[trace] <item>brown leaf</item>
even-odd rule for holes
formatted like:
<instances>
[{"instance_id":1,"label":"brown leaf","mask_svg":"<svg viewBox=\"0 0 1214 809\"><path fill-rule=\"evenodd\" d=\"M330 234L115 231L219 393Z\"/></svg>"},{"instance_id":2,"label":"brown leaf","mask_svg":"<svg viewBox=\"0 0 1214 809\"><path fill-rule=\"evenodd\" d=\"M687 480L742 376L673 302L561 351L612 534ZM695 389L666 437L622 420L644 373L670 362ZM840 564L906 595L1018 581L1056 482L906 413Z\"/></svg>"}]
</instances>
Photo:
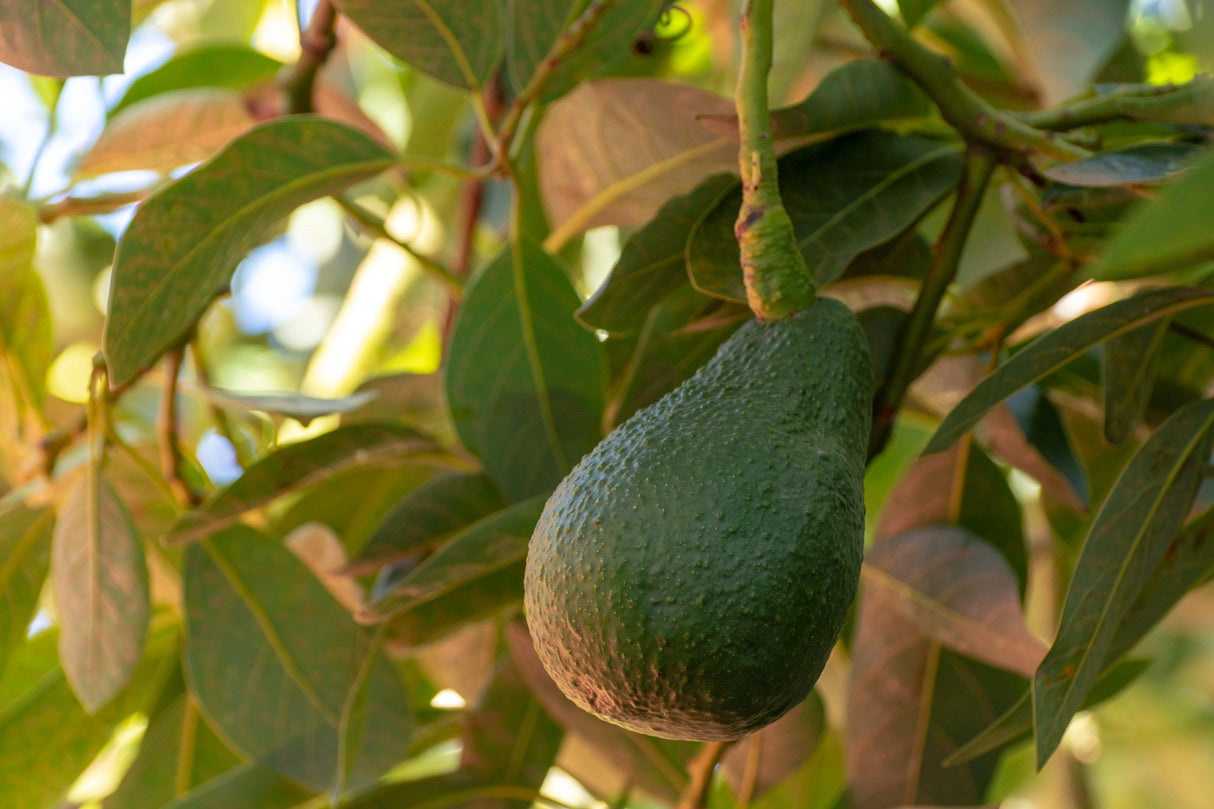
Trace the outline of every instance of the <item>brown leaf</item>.
<instances>
[{"instance_id":1,"label":"brown leaf","mask_svg":"<svg viewBox=\"0 0 1214 809\"><path fill-rule=\"evenodd\" d=\"M52 542L52 577L60 626L59 651L64 673L86 711L94 714L126 686L140 661L149 618L148 576L143 549L120 502L94 468L90 468L72 484L59 511Z\"/></svg>"},{"instance_id":2,"label":"brown leaf","mask_svg":"<svg viewBox=\"0 0 1214 809\"><path fill-rule=\"evenodd\" d=\"M736 131L722 133L696 119L699 114L732 114L732 100L695 87L652 79L623 78L588 82L550 106L536 136L542 197L554 233L549 242L561 243L585 229L601 225L637 226L649 220L669 197L688 192L709 175L723 171L736 171L738 141Z\"/></svg>"},{"instance_id":3,"label":"brown leaf","mask_svg":"<svg viewBox=\"0 0 1214 809\"><path fill-rule=\"evenodd\" d=\"M957 461L960 453L959 443L944 452L918 458L902 475L898 483L890 492L881 508L880 517L874 535L876 541L883 541L928 524L953 522L952 503Z\"/></svg>"},{"instance_id":4,"label":"brown leaf","mask_svg":"<svg viewBox=\"0 0 1214 809\"><path fill-rule=\"evenodd\" d=\"M174 91L133 104L115 116L83 159L76 173L81 177L91 177L120 171L147 170L165 173L184 165L205 160L256 122L239 91L204 88Z\"/></svg>"},{"instance_id":5,"label":"brown leaf","mask_svg":"<svg viewBox=\"0 0 1214 809\"><path fill-rule=\"evenodd\" d=\"M1086 507L1070 482L1030 443L1006 404L1000 404L989 412L976 429L977 437L1005 462L1032 478L1069 508L1079 513L1086 513ZM984 365L974 354L946 358L934 364L911 388L915 399L940 416L947 414L985 377Z\"/></svg>"},{"instance_id":6,"label":"brown leaf","mask_svg":"<svg viewBox=\"0 0 1214 809\"><path fill-rule=\"evenodd\" d=\"M1025 691L1025 679L966 659L927 636L907 613L902 595L869 579L862 591L851 650L852 664L847 716L848 738L848 777L854 809L877 809L918 804L966 805L979 802L994 771L996 753L964 764L961 768L944 769L941 762L967 739L979 732ZM900 540L909 536L913 553L916 534L964 533L948 528L914 532L878 545L869 558L878 563L897 563ZM969 578L952 576L950 561L947 578L967 591ZM1014 583L999 585L1015 602Z\"/></svg>"},{"instance_id":7,"label":"brown leaf","mask_svg":"<svg viewBox=\"0 0 1214 809\"><path fill-rule=\"evenodd\" d=\"M821 699L815 691L810 696L782 718L727 749L721 761L722 773L735 792L740 790L747 776L748 760L752 753L752 746L757 744L759 760L751 798L756 801L763 793L779 784L794 773L814 754L826 729L825 710Z\"/></svg>"},{"instance_id":8,"label":"brown leaf","mask_svg":"<svg viewBox=\"0 0 1214 809\"><path fill-rule=\"evenodd\" d=\"M1045 654L1045 645L1028 631L1020 607L1015 576L1005 560L991 546L962 529L949 526L935 526L917 529L877 544L866 556L862 577L868 588L880 591L883 601L907 618L925 636L985 663L1030 677Z\"/></svg>"}]
</instances>

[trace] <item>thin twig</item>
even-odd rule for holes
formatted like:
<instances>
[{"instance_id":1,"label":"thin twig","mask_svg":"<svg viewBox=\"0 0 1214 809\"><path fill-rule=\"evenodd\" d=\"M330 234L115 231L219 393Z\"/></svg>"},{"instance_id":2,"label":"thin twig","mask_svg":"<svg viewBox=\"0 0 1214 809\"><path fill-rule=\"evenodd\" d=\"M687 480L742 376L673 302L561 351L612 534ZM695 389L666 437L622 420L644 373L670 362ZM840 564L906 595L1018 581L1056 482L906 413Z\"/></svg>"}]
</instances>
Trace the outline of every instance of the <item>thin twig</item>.
<instances>
[{"instance_id":1,"label":"thin twig","mask_svg":"<svg viewBox=\"0 0 1214 809\"><path fill-rule=\"evenodd\" d=\"M383 220L350 199L337 194L334 198L343 209L360 225L374 236L391 241L419 262L421 267L447 286L456 295L461 294L465 285L463 280L436 260L421 253L412 246L389 233Z\"/></svg>"},{"instance_id":2,"label":"thin twig","mask_svg":"<svg viewBox=\"0 0 1214 809\"><path fill-rule=\"evenodd\" d=\"M179 345L165 354L165 376L163 382L156 426L158 441L161 471L175 498L182 505L191 506L196 499L181 475L181 454L178 435L177 386L185 350Z\"/></svg>"},{"instance_id":3,"label":"thin twig","mask_svg":"<svg viewBox=\"0 0 1214 809\"><path fill-rule=\"evenodd\" d=\"M960 79L951 60L919 43L907 30L895 22L871 0L839 0L872 46L912 78L935 103L944 119L971 143L983 143L999 149L1017 152L1037 152L1066 162L1089 156L1088 151L1067 142L1050 131L1042 131L1007 113L996 109L967 87Z\"/></svg>"},{"instance_id":4,"label":"thin twig","mask_svg":"<svg viewBox=\"0 0 1214 809\"><path fill-rule=\"evenodd\" d=\"M308 25L300 31L301 56L282 77L280 83L287 97L287 111L292 114L308 113L314 111L314 88L317 74L336 46L335 26L337 14L330 0L319 0Z\"/></svg>"},{"instance_id":5,"label":"thin twig","mask_svg":"<svg viewBox=\"0 0 1214 809\"><path fill-rule=\"evenodd\" d=\"M1214 339L1204 333L1188 327L1175 321L1171 321L1168 325L1168 329L1178 335L1205 347L1210 348L1214 348Z\"/></svg>"},{"instance_id":6,"label":"thin twig","mask_svg":"<svg viewBox=\"0 0 1214 809\"><path fill-rule=\"evenodd\" d=\"M932 258L914 307L904 323L897 343L898 349L888 379L875 400L873 424L868 457L873 458L881 452L889 438L895 418L907 391L921 369L923 348L929 338L939 306L949 286L954 280L969 232L981 203L986 186L997 164L994 156L977 146L971 152L950 216L933 250Z\"/></svg>"},{"instance_id":7,"label":"thin twig","mask_svg":"<svg viewBox=\"0 0 1214 809\"><path fill-rule=\"evenodd\" d=\"M737 805L738 809L748 809L755 793L762 756L762 745L763 733L754 733L747 740L746 760L742 780L738 790Z\"/></svg>"},{"instance_id":8,"label":"thin twig","mask_svg":"<svg viewBox=\"0 0 1214 809\"><path fill-rule=\"evenodd\" d=\"M680 798L677 809L704 809L712 775L727 746L726 742L717 741L704 744L688 764L689 781Z\"/></svg>"},{"instance_id":9,"label":"thin twig","mask_svg":"<svg viewBox=\"0 0 1214 809\"><path fill-rule=\"evenodd\" d=\"M109 213L131 204L141 202L154 191L156 187L146 187L132 191L107 193L88 197L77 197L69 196L53 203L46 203L39 205L37 210L39 221L43 224L48 224L65 217L90 216Z\"/></svg>"},{"instance_id":10,"label":"thin twig","mask_svg":"<svg viewBox=\"0 0 1214 809\"><path fill-rule=\"evenodd\" d=\"M1214 78L1199 77L1181 85L1126 84L1109 91L1044 110L1012 113L1021 121L1037 128L1061 131L1123 119L1155 121L1176 123L1190 117L1197 118L1197 114L1185 115L1186 108L1196 108L1209 103L1209 98L1214 97Z\"/></svg>"},{"instance_id":11,"label":"thin twig","mask_svg":"<svg viewBox=\"0 0 1214 809\"><path fill-rule=\"evenodd\" d=\"M474 256L474 240L483 205L486 178L466 179L460 194L458 220L460 228L452 272L458 278L465 279L469 276ZM493 122L502 114L504 103L502 76L500 70L484 89L482 96L482 108L489 121ZM484 133L478 130L471 140L468 149L468 165L482 165L492 159L492 146ZM443 327L444 339L451 333L459 303L457 298L453 297L449 299Z\"/></svg>"},{"instance_id":12,"label":"thin twig","mask_svg":"<svg viewBox=\"0 0 1214 809\"><path fill-rule=\"evenodd\" d=\"M54 468L60 454L88 429L88 408L83 408L72 419L45 434L39 442L39 446L42 457L42 469L48 477L53 476ZM104 395L106 407L111 407L137 382L141 379L142 375L115 387L107 388Z\"/></svg>"},{"instance_id":13,"label":"thin twig","mask_svg":"<svg viewBox=\"0 0 1214 809\"><path fill-rule=\"evenodd\" d=\"M538 100L557 69L582 45L590 31L595 27L613 4L615 0L593 0L580 15L558 38L544 58L538 64L523 90L516 96L498 128L494 151L500 163L499 168L505 172L512 143L524 114L528 108Z\"/></svg>"}]
</instances>

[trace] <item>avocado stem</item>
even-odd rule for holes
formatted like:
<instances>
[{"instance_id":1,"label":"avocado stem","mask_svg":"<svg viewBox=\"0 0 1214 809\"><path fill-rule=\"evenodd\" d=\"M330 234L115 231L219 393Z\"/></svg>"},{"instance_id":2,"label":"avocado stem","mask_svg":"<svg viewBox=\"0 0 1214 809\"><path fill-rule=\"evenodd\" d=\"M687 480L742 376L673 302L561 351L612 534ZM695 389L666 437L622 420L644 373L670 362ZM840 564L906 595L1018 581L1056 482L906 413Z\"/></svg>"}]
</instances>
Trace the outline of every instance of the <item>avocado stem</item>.
<instances>
[{"instance_id":1,"label":"avocado stem","mask_svg":"<svg viewBox=\"0 0 1214 809\"><path fill-rule=\"evenodd\" d=\"M742 182L743 200L735 226L748 304L759 320L773 322L811 305L816 291L810 272L798 247L792 222L783 204L778 184L776 155L771 130L767 83L772 61L773 37L773 0L745 0L740 13L741 63L735 95L740 137L739 168Z\"/></svg>"}]
</instances>

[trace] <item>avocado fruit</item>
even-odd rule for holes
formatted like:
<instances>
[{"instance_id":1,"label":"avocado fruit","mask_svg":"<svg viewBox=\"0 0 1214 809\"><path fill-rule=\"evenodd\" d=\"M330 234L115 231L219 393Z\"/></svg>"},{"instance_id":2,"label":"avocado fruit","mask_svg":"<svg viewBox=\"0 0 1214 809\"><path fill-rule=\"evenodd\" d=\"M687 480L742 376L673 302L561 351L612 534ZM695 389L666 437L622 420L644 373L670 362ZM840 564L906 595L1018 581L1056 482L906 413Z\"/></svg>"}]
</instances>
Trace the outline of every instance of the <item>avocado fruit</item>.
<instances>
[{"instance_id":1,"label":"avocado fruit","mask_svg":"<svg viewBox=\"0 0 1214 809\"><path fill-rule=\"evenodd\" d=\"M724 740L742 737L778 719L809 695L842 628L857 587L863 551L863 479L871 417L873 378L866 338L855 316L840 301L818 297L807 309L774 323L751 321L738 330L692 378L615 429L565 477L546 504L529 545L525 576L525 614L536 650L550 676L574 703L605 720L638 732L671 739Z\"/></svg>"}]
</instances>

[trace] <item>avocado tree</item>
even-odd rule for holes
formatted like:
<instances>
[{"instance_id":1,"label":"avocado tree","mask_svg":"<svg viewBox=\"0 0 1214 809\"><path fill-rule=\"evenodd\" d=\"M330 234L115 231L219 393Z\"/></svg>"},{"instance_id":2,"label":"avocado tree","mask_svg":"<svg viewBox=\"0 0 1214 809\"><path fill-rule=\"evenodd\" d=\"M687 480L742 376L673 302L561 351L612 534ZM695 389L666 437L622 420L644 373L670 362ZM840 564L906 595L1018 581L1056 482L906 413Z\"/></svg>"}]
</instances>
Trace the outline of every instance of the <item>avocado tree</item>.
<instances>
[{"instance_id":1,"label":"avocado tree","mask_svg":"<svg viewBox=\"0 0 1214 809\"><path fill-rule=\"evenodd\" d=\"M1214 79L1214 10L1200 0L947 0L394 0L140 0L0 1L0 87L12 104L0 134L0 789L15 809L265 809L495 806L878 809L915 806L1206 807L1214 764L1213 493L1207 484L1214 438ZM611 702L625 693L645 719Z\"/></svg>"}]
</instances>

